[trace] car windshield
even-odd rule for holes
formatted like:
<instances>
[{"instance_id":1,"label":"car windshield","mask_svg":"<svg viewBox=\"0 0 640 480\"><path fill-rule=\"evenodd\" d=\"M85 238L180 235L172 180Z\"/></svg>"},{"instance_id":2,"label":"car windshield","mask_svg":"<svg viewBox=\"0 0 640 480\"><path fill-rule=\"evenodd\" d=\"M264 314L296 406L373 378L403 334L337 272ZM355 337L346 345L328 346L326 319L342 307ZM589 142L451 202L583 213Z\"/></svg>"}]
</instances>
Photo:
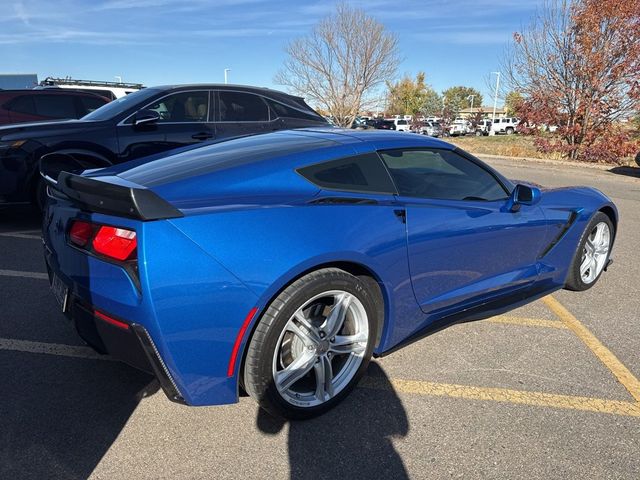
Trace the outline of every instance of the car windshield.
<instances>
[{"instance_id":1,"label":"car windshield","mask_svg":"<svg viewBox=\"0 0 640 480\"><path fill-rule=\"evenodd\" d=\"M110 119L116 116L141 102L157 94L160 90L151 88L145 88L122 97L104 105L83 117L82 120L100 121Z\"/></svg>"}]
</instances>

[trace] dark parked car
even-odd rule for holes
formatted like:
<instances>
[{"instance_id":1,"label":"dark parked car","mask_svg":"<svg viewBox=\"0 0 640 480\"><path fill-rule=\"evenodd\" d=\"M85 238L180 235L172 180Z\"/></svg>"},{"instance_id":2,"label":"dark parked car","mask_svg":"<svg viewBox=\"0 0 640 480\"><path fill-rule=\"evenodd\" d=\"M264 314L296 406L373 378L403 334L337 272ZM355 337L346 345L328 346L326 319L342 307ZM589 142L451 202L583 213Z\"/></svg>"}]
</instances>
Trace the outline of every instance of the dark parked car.
<instances>
[{"instance_id":1,"label":"dark parked car","mask_svg":"<svg viewBox=\"0 0 640 480\"><path fill-rule=\"evenodd\" d=\"M367 125L376 129L393 130L397 129L396 128L394 121L390 120L378 119L375 119L367 121Z\"/></svg>"},{"instance_id":2,"label":"dark parked car","mask_svg":"<svg viewBox=\"0 0 640 480\"><path fill-rule=\"evenodd\" d=\"M66 119L79 119L108 103L109 99L99 95L79 91L25 90L0 90L0 125L47 120Z\"/></svg>"},{"instance_id":3,"label":"dark parked car","mask_svg":"<svg viewBox=\"0 0 640 480\"><path fill-rule=\"evenodd\" d=\"M146 88L116 100L78 120L29 124L0 128L0 204L35 202L42 206L44 187L38 171L38 160L45 155L66 170L100 168L191 144L271 131L313 126L328 126L326 120L307 105L303 99L273 90L255 87L226 85L183 85Z\"/></svg>"}]
</instances>

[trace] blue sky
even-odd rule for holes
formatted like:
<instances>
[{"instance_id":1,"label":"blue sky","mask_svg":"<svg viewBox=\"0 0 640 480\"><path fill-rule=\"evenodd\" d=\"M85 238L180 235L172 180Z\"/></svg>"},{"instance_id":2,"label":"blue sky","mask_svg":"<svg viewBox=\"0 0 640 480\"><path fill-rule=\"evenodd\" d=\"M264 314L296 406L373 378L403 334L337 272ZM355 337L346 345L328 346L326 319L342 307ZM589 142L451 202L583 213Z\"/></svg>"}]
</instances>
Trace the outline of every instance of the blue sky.
<instances>
[{"instance_id":1,"label":"blue sky","mask_svg":"<svg viewBox=\"0 0 640 480\"><path fill-rule=\"evenodd\" d=\"M254 0L0 0L0 73L38 73L40 80L47 75L112 81L117 74L124 80L152 85L174 83L223 82L225 68L230 68L229 79L232 83L249 84L278 88L272 81L284 58L284 47L291 39L308 33L315 23L334 9L336 2L310 1ZM397 35L403 60L397 76L425 71L428 82L438 91L454 85L473 86L485 95L484 104L491 104L485 79L490 72L498 68L499 56L512 37L512 33L528 23L542 0L398 0L394 1L354 0L349 4L363 8Z\"/></svg>"}]
</instances>

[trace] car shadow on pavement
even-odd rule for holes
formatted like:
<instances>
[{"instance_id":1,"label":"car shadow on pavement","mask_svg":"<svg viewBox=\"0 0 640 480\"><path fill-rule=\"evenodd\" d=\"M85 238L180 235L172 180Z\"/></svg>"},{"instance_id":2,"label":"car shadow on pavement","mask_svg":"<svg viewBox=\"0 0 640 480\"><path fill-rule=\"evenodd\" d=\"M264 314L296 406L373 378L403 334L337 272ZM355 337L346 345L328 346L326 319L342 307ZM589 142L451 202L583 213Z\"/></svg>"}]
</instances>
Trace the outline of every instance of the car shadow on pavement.
<instances>
[{"instance_id":1,"label":"car shadow on pavement","mask_svg":"<svg viewBox=\"0 0 640 480\"><path fill-rule=\"evenodd\" d=\"M276 435L289 423L288 445L291 479L356 478L376 478L399 479L409 478L402 459L394 447L392 439L405 437L409 431L409 422L402 403L381 367L373 361L369 367L367 375L375 378L376 389L356 388L348 398L334 409L318 418L306 421L288 421L271 416L262 409L258 409L257 426L263 433Z\"/></svg>"},{"instance_id":2,"label":"car shadow on pavement","mask_svg":"<svg viewBox=\"0 0 640 480\"><path fill-rule=\"evenodd\" d=\"M614 167L608 170L613 173L620 175L628 176L638 178L640 178L640 167L618 166L620 167Z\"/></svg>"},{"instance_id":3,"label":"car shadow on pavement","mask_svg":"<svg viewBox=\"0 0 640 480\"><path fill-rule=\"evenodd\" d=\"M38 230L41 228L42 218L42 213L33 207L29 206L19 206L15 207L0 207L0 231L13 230Z\"/></svg>"},{"instance_id":4,"label":"car shadow on pavement","mask_svg":"<svg viewBox=\"0 0 640 480\"><path fill-rule=\"evenodd\" d=\"M3 388L0 403L0 479L64 479L87 478L116 439L141 399L157 390L157 384L148 375L116 362L73 358L0 350L0 376Z\"/></svg>"}]
</instances>

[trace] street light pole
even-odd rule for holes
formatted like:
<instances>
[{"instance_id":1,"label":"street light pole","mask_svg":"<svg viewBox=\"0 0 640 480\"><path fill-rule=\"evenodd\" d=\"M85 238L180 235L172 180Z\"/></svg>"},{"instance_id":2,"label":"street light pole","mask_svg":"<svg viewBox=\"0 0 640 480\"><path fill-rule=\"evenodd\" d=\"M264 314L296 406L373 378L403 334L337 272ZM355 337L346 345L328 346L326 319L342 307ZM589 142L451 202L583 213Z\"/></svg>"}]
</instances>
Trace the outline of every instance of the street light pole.
<instances>
[{"instance_id":1,"label":"street light pole","mask_svg":"<svg viewBox=\"0 0 640 480\"><path fill-rule=\"evenodd\" d=\"M232 70L228 68L225 68L224 71L224 83L227 84L228 82L228 72Z\"/></svg>"},{"instance_id":2,"label":"street light pole","mask_svg":"<svg viewBox=\"0 0 640 480\"><path fill-rule=\"evenodd\" d=\"M500 76L500 72L491 72L492 74L496 74L497 76L496 88L494 96L494 102L493 111L492 122L496 121L495 120L496 110L497 104L497 100L499 88Z\"/></svg>"},{"instance_id":3,"label":"street light pole","mask_svg":"<svg viewBox=\"0 0 640 480\"><path fill-rule=\"evenodd\" d=\"M476 95L470 95L466 98L470 99L471 104L470 111L471 109L471 114L473 117L473 111L474 99Z\"/></svg>"}]
</instances>

